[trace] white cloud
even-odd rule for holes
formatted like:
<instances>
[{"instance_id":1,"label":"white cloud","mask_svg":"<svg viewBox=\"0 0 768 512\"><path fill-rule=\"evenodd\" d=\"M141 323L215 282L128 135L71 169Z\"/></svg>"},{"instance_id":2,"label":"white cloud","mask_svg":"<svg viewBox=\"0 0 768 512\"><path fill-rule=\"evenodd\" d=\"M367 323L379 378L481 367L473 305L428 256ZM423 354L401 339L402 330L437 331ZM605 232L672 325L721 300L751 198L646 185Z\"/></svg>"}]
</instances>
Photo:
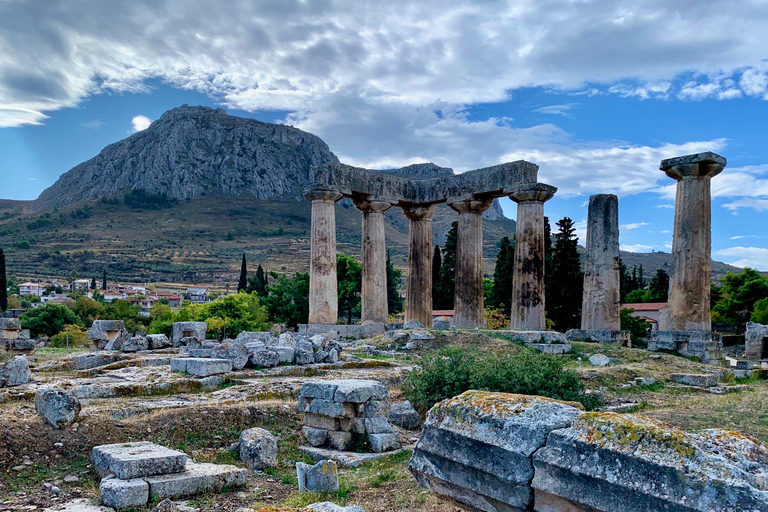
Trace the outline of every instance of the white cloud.
<instances>
[{"instance_id":1,"label":"white cloud","mask_svg":"<svg viewBox=\"0 0 768 512\"><path fill-rule=\"evenodd\" d=\"M768 248L752 247L746 247L738 246L714 251L714 254L722 258L725 262L738 267L750 267L762 271L768 271Z\"/></svg>"},{"instance_id":2,"label":"white cloud","mask_svg":"<svg viewBox=\"0 0 768 512\"><path fill-rule=\"evenodd\" d=\"M142 131L148 128L153 121L147 117L143 115L137 115L132 118L132 126L134 132Z\"/></svg>"},{"instance_id":3,"label":"white cloud","mask_svg":"<svg viewBox=\"0 0 768 512\"><path fill-rule=\"evenodd\" d=\"M645 245L641 244L623 244L619 247L622 251L639 253L644 253L651 252L654 248L654 246Z\"/></svg>"},{"instance_id":4,"label":"white cloud","mask_svg":"<svg viewBox=\"0 0 768 512\"><path fill-rule=\"evenodd\" d=\"M674 209L674 204L658 204L657 203L656 208L670 209Z\"/></svg>"},{"instance_id":5,"label":"white cloud","mask_svg":"<svg viewBox=\"0 0 768 512\"><path fill-rule=\"evenodd\" d=\"M88 122L84 122L79 126L86 128L93 129L97 129L105 125L105 123L97 119Z\"/></svg>"},{"instance_id":6,"label":"white cloud","mask_svg":"<svg viewBox=\"0 0 768 512\"><path fill-rule=\"evenodd\" d=\"M640 227L649 225L649 223L645 222L641 222L637 223L632 223L624 224L620 225L620 229L625 230L631 230L636 229Z\"/></svg>"},{"instance_id":7,"label":"white cloud","mask_svg":"<svg viewBox=\"0 0 768 512\"><path fill-rule=\"evenodd\" d=\"M574 117L568 112L573 109L576 104L561 104L559 105L551 105L537 108L532 111L543 114L560 115L566 117Z\"/></svg>"},{"instance_id":8,"label":"white cloud","mask_svg":"<svg viewBox=\"0 0 768 512\"><path fill-rule=\"evenodd\" d=\"M29 181L36 181L39 179L32 177L31 178L30 176Z\"/></svg>"},{"instance_id":9,"label":"white cloud","mask_svg":"<svg viewBox=\"0 0 768 512\"><path fill-rule=\"evenodd\" d=\"M735 240L747 238L763 238L762 236L758 235L738 235L730 237L731 240Z\"/></svg>"}]
</instances>

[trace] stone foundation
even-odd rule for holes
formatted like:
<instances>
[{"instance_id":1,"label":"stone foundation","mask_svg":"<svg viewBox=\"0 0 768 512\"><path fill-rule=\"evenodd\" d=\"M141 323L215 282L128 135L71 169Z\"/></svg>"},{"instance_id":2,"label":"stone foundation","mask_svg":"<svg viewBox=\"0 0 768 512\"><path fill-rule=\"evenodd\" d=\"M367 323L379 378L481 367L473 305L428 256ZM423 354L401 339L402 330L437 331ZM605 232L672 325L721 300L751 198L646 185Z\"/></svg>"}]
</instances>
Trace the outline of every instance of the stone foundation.
<instances>
[{"instance_id":1,"label":"stone foundation","mask_svg":"<svg viewBox=\"0 0 768 512\"><path fill-rule=\"evenodd\" d=\"M654 351L659 350L666 350L677 351L685 357L698 357L703 362L709 364L719 364L723 356L722 334L706 331L651 331L647 338L648 342L648 350Z\"/></svg>"},{"instance_id":2,"label":"stone foundation","mask_svg":"<svg viewBox=\"0 0 768 512\"><path fill-rule=\"evenodd\" d=\"M334 325L312 324L299 324L299 334L308 334L312 335L319 334L332 334L338 337L355 339L368 338L385 333L385 325L382 323L372 323L364 325Z\"/></svg>"},{"instance_id":3,"label":"stone foundation","mask_svg":"<svg viewBox=\"0 0 768 512\"><path fill-rule=\"evenodd\" d=\"M768 326L748 321L745 336L745 358L752 360L764 359L768 359Z\"/></svg>"},{"instance_id":4,"label":"stone foundation","mask_svg":"<svg viewBox=\"0 0 768 512\"><path fill-rule=\"evenodd\" d=\"M565 334L567 341L588 341L614 344L625 347L631 347L631 337L629 331L617 330L574 329L570 329Z\"/></svg>"}]
</instances>

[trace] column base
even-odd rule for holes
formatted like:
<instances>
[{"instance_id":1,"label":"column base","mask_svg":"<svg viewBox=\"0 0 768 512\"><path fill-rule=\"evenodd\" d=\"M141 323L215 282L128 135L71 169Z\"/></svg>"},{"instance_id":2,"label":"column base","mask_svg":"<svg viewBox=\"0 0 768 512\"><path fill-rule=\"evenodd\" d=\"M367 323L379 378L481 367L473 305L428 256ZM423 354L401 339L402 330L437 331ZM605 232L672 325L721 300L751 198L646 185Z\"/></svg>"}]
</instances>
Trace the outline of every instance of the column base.
<instances>
[{"instance_id":1,"label":"column base","mask_svg":"<svg viewBox=\"0 0 768 512\"><path fill-rule=\"evenodd\" d=\"M630 332L625 330L608 330L586 329L572 329L567 331L565 335L568 341L585 341L598 342L610 344L614 344L625 347L631 347L631 339Z\"/></svg>"},{"instance_id":2,"label":"column base","mask_svg":"<svg viewBox=\"0 0 768 512\"><path fill-rule=\"evenodd\" d=\"M665 350L676 351L687 357L696 357L706 364L719 365L723 360L722 347L722 335L709 331L651 331L647 338L649 351Z\"/></svg>"},{"instance_id":3,"label":"column base","mask_svg":"<svg viewBox=\"0 0 768 512\"><path fill-rule=\"evenodd\" d=\"M382 323L375 323L366 325L339 325L317 324L299 324L298 332L301 334L308 334L312 335L319 334L333 334L343 338L352 338L356 339L373 337L377 335L384 334L386 326Z\"/></svg>"},{"instance_id":4,"label":"column base","mask_svg":"<svg viewBox=\"0 0 768 512\"><path fill-rule=\"evenodd\" d=\"M522 343L526 346L537 350L544 353L557 354L563 354L571 351L572 347L566 338L564 334L556 331L533 331L513 330L511 331L489 331L497 334L501 334L512 341Z\"/></svg>"}]
</instances>

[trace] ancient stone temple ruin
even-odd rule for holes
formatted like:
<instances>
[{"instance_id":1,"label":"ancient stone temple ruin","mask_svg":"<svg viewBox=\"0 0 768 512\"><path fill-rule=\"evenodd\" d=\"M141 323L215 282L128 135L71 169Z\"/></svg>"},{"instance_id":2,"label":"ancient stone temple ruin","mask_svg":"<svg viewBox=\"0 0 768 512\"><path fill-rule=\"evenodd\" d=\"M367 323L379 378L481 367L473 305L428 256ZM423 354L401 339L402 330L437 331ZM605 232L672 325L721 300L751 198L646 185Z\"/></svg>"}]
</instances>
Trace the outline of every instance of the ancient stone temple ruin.
<instances>
[{"instance_id":1,"label":"ancient stone temple ruin","mask_svg":"<svg viewBox=\"0 0 768 512\"><path fill-rule=\"evenodd\" d=\"M649 339L649 350L662 349L677 350L684 355L698 357L707 362L716 362L721 356L722 336L711 331L710 294L711 268L711 178L720 173L727 164L725 157L709 152L662 160L660 170L677 181L675 207L671 271L670 276L669 307L670 319L662 324L659 331L653 331Z\"/></svg>"},{"instance_id":2,"label":"ancient stone temple ruin","mask_svg":"<svg viewBox=\"0 0 768 512\"><path fill-rule=\"evenodd\" d=\"M508 196L518 203L515 288L512 300L512 328L526 330L544 330L544 232L543 203L554 195L557 188L537 182L538 166L527 161L516 161L452 176L423 180L408 179L341 164L333 164L313 169L313 187L304 194L312 203L309 324L334 325L338 319L337 300L335 202L344 197L350 198L363 215L362 236L363 279L362 286L362 324L383 324L387 322L386 272L386 248L383 213L392 206L399 207L410 222L405 314L406 321L415 320L428 327L432 320L432 218L437 204L445 203L458 213L456 280L454 324L460 327L480 327L485 326L482 279L482 212L489 208L494 198Z\"/></svg>"}]
</instances>

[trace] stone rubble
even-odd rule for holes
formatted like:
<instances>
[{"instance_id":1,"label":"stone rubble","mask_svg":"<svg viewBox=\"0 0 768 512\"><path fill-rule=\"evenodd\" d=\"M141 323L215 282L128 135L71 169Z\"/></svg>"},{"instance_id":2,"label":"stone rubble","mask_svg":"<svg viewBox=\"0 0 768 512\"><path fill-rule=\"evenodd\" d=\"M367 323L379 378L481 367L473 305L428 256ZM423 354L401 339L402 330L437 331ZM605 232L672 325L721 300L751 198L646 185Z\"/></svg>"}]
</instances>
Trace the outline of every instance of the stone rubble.
<instances>
[{"instance_id":1,"label":"stone rubble","mask_svg":"<svg viewBox=\"0 0 768 512\"><path fill-rule=\"evenodd\" d=\"M71 393L63 389L49 387L38 390L35 396L35 404L36 412L42 416L45 422L57 429L62 429L70 425L76 421L81 410L81 405L79 400Z\"/></svg>"},{"instance_id":2,"label":"stone rubble","mask_svg":"<svg viewBox=\"0 0 768 512\"><path fill-rule=\"evenodd\" d=\"M342 451L353 445L357 439L370 443L369 451L380 452L395 450L401 447L400 435L388 422L384 415L388 393L386 388L376 381L352 379L348 380L308 381L303 383L299 397L298 406L299 411L304 413L305 426L301 429L309 445L316 447L328 447Z\"/></svg>"},{"instance_id":3,"label":"stone rubble","mask_svg":"<svg viewBox=\"0 0 768 512\"><path fill-rule=\"evenodd\" d=\"M242 432L238 441L240 459L244 462L249 469L254 470L262 470L266 468L276 466L278 461L278 450L276 438L268 431L262 428L251 428Z\"/></svg>"},{"instance_id":4,"label":"stone rubble","mask_svg":"<svg viewBox=\"0 0 768 512\"><path fill-rule=\"evenodd\" d=\"M412 406L408 400L392 404L388 413L387 418L390 423L400 428L408 430L417 430L422 424L421 418L417 411Z\"/></svg>"},{"instance_id":5,"label":"stone rubble","mask_svg":"<svg viewBox=\"0 0 768 512\"><path fill-rule=\"evenodd\" d=\"M336 461L328 460L318 462L314 465L310 465L300 462L296 464L298 486L300 492L334 492L339 490L338 471Z\"/></svg>"},{"instance_id":6,"label":"stone rubble","mask_svg":"<svg viewBox=\"0 0 768 512\"><path fill-rule=\"evenodd\" d=\"M28 383L31 378L31 373L28 360L25 355L17 355L0 367L0 387L13 387L22 385Z\"/></svg>"}]
</instances>

